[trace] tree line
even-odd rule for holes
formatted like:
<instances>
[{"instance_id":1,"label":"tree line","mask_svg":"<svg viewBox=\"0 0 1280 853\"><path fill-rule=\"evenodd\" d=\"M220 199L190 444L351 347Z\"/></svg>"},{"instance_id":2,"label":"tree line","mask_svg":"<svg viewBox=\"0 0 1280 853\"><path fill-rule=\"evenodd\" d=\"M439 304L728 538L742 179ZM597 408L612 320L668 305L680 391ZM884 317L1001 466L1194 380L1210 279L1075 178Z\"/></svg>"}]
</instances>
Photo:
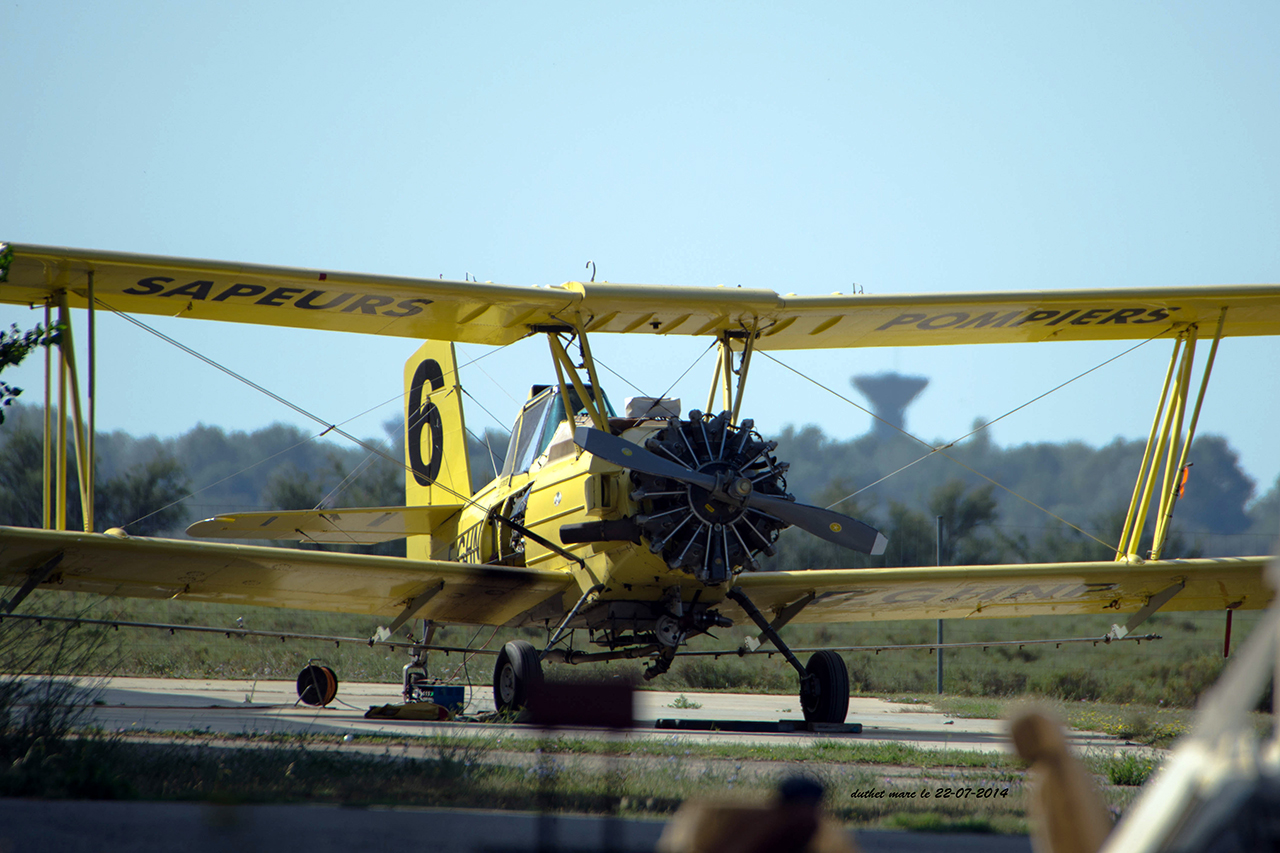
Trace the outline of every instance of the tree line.
<instances>
[{"instance_id":1,"label":"tree line","mask_svg":"<svg viewBox=\"0 0 1280 853\"><path fill-rule=\"evenodd\" d=\"M890 538L883 561L825 551L819 543L802 542L789 530L774 566L790 568L822 561L832 567L858 565L930 565L936 563L936 517L943 517L942 564L968 564L1113 558L1146 443L1118 438L1099 448L1081 442L1035 443L1001 448L975 423L972 437L941 452L899 436L883 439L870 434L844 441L828 439L817 427L787 427L777 437L779 458L792 462L787 484L799 499L836 509L875 524ZM1238 455L1221 436L1203 435L1194 440L1188 459L1191 465L1186 491L1177 503L1171 535L1162 554L1167 557L1269 554L1280 531L1280 491L1275 484L1259 497L1255 482L1240 467ZM1142 548L1149 547L1151 521Z\"/></svg>"},{"instance_id":2,"label":"tree line","mask_svg":"<svg viewBox=\"0 0 1280 853\"><path fill-rule=\"evenodd\" d=\"M868 558L789 530L783 533L776 556L764 562L769 569L931 565L938 560L937 518L942 518L941 556L943 565L1111 558L1143 452L1143 442L1118 439L1100 448L1077 442L996 446L981 430L964 442L937 454L902 437L831 439L816 427L786 427L778 436L777 458L789 462L788 488L799 500L833 508L874 524L890 538L884 557ZM97 435L96 527L123 527L136 535L178 535L193 520L234 511L404 504L403 430L400 421L391 421L361 446L336 444L293 426L277 424L251 431L229 431L202 423L176 437L134 436L117 430ZM1177 506L1174 528L1165 557L1269 553L1280 527L1280 490L1274 485L1260 497L1229 444L1219 436L1202 436L1192 445L1189 487ZM14 404L0 432L0 524L39 526L43 469L41 409ZM496 429L468 441L475 488L487 483L501 464L508 437ZM74 473L68 503L69 528L81 527ZM377 553L403 553L403 543L385 543Z\"/></svg>"}]
</instances>

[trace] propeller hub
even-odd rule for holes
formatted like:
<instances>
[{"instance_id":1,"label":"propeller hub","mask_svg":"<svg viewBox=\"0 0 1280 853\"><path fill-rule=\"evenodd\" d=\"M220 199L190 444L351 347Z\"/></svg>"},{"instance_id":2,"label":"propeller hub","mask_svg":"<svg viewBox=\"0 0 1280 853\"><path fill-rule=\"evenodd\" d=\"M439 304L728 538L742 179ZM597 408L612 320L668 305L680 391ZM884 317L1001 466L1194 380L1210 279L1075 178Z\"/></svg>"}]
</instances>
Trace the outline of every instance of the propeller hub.
<instances>
[{"instance_id":1,"label":"propeller hub","mask_svg":"<svg viewBox=\"0 0 1280 853\"><path fill-rule=\"evenodd\" d=\"M736 497L735 485L744 479L739 476L737 471L726 463L718 461L702 466L698 471L716 476L717 485L715 489L708 490L696 485L687 485L689 507L697 518L703 522L714 525L722 525L734 522L743 514L743 506L725 498ZM720 485L727 482L731 485L726 488Z\"/></svg>"},{"instance_id":2,"label":"propeller hub","mask_svg":"<svg viewBox=\"0 0 1280 853\"><path fill-rule=\"evenodd\" d=\"M883 553L887 539L872 526L832 510L797 502L786 490L784 475L788 465L778 463L772 454L778 443L763 441L749 420L733 425L727 412L709 418L694 410L687 422L671 417L665 427L645 440L643 449L623 438L582 426L575 433L575 442L587 452L628 470L636 488L631 494L642 510L632 516L653 554L661 553L670 567L689 572L705 584L719 584L744 567L759 568L754 556L761 551L772 557L778 532L791 524L831 543L875 556Z\"/></svg>"},{"instance_id":3,"label":"propeller hub","mask_svg":"<svg viewBox=\"0 0 1280 853\"><path fill-rule=\"evenodd\" d=\"M682 466L699 481L695 483L675 472L665 477L657 467L648 472L632 468L631 477L643 496L642 531L652 552L660 554L670 567L691 573L702 583L719 584L743 568L758 568L756 558L761 552L772 556L777 535L788 524L768 514L748 509L743 503L755 494L788 499L784 474L787 466L778 464L772 452L776 445L761 438L750 421L732 425L726 412L714 417L694 411L687 420L670 419L666 427L643 443L646 448L665 461Z\"/></svg>"}]
</instances>

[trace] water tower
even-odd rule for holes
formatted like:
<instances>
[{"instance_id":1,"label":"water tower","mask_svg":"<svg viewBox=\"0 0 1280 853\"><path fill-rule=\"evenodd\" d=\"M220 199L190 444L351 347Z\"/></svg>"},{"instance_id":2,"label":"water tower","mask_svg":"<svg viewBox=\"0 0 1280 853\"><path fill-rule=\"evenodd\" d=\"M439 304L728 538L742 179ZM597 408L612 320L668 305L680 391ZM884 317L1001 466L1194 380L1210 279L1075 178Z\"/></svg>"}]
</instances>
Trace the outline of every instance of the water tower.
<instances>
[{"instance_id":1,"label":"water tower","mask_svg":"<svg viewBox=\"0 0 1280 853\"><path fill-rule=\"evenodd\" d=\"M855 376L850 381L868 400L878 420L873 421L872 434L882 438L899 435L898 430L905 429L904 411L925 388L929 381L927 377L907 376L892 371L880 374Z\"/></svg>"}]
</instances>

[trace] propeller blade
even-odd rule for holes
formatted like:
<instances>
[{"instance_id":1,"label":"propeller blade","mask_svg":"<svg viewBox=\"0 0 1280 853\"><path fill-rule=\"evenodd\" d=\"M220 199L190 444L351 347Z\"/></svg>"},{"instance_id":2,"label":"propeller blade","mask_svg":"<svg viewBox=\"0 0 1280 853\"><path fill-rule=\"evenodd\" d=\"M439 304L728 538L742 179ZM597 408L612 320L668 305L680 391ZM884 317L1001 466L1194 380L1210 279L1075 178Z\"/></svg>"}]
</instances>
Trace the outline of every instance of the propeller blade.
<instances>
[{"instance_id":1,"label":"propeller blade","mask_svg":"<svg viewBox=\"0 0 1280 853\"><path fill-rule=\"evenodd\" d=\"M874 528L849 516L813 506L752 492L742 502L745 506L758 510L833 543L874 556L883 554L888 540ZM663 458L629 441L587 426L575 429L574 441L583 450L616 465L643 473L694 485L710 491L715 490L718 484L715 477Z\"/></svg>"},{"instance_id":2,"label":"propeller blade","mask_svg":"<svg viewBox=\"0 0 1280 853\"><path fill-rule=\"evenodd\" d=\"M574 433L574 442L585 451L614 464L643 473L675 480L711 490L716 487L717 482L714 476L699 472L659 456L629 441L590 427L579 426Z\"/></svg>"},{"instance_id":3,"label":"propeller blade","mask_svg":"<svg viewBox=\"0 0 1280 853\"><path fill-rule=\"evenodd\" d=\"M882 555L887 545L887 538L873 527L851 517L829 510L756 493L752 493L744 502L746 506L764 512L827 541L874 556Z\"/></svg>"}]
</instances>

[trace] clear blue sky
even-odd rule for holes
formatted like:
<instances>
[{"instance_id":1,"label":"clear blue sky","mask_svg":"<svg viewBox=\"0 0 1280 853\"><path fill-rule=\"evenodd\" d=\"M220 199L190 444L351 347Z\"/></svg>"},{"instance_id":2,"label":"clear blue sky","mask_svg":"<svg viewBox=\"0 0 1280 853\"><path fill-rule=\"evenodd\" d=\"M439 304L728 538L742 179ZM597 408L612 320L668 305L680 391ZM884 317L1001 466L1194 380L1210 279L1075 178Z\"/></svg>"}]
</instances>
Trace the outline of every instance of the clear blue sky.
<instances>
[{"instance_id":1,"label":"clear blue sky","mask_svg":"<svg viewBox=\"0 0 1280 853\"><path fill-rule=\"evenodd\" d=\"M1280 51L1280 5L1273 3L811 3L783 11L774 4L404 4L257 3L26 3L4 3L0 64L0 240L370 272L542 284L582 277L589 258L608 281L756 286L797 293L848 292L854 282L873 293L1179 285L1280 280ZM977 416L992 419L1125 348L1120 345L1042 344L979 348L825 351L779 357L856 400L849 376L892 369L929 376L933 382L909 413L909 427L930 440L960 436ZM397 413L410 341L159 320L155 325L333 423L366 413L349 428L370 435ZM99 428L172 435L201 422L245 430L298 416L113 317L102 318ZM1169 351L1155 343L992 428L997 443L1145 437ZM1200 430L1226 435L1264 492L1280 472L1275 432L1277 341L1235 339L1224 345ZM813 422L838 439L867 431L868 416L759 359L743 412L767 430ZM463 374L468 390L506 426L529 385L552 374L544 342L530 341L493 354ZM598 338L598 358L650 394L666 390L706 344ZM674 391L698 408L710 379L707 361ZM40 370L5 373L39 402ZM30 311L5 307L0 322L32 323ZM467 417L476 430L495 422L475 404ZM615 399L636 392L614 380Z\"/></svg>"}]
</instances>

